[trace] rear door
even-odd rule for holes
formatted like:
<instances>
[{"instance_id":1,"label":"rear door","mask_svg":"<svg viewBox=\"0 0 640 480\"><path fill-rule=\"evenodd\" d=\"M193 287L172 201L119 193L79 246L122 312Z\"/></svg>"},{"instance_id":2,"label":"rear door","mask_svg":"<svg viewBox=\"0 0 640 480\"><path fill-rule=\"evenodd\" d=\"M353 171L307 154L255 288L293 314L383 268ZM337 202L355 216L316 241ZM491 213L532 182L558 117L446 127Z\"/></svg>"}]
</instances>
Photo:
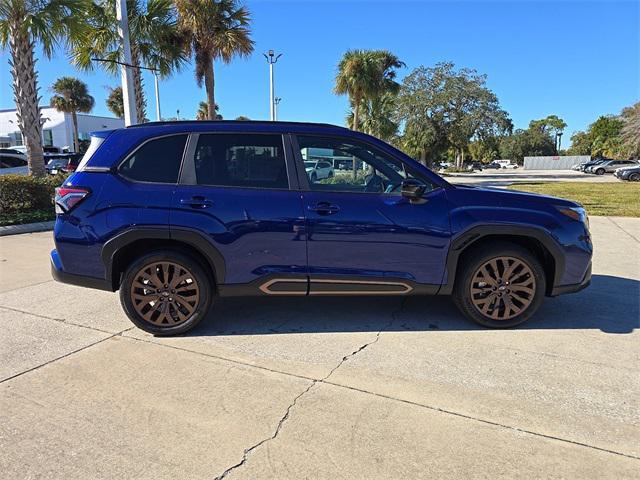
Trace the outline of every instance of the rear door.
<instances>
[{"instance_id":1,"label":"rear door","mask_svg":"<svg viewBox=\"0 0 640 480\"><path fill-rule=\"evenodd\" d=\"M217 272L220 292L227 295L254 293L257 288L266 293L307 293L307 267L303 209L297 185L294 163L281 133L198 133L190 136L180 181L176 191L171 218L172 237L175 232L196 231L209 241L224 259L224 273Z\"/></svg>"}]
</instances>

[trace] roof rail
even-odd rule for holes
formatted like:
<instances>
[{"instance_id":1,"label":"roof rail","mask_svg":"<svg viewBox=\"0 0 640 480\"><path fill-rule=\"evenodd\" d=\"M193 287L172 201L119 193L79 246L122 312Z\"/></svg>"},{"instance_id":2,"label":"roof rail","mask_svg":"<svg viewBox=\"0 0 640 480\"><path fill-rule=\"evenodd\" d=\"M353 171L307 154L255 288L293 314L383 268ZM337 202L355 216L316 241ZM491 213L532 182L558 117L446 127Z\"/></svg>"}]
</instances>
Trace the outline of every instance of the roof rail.
<instances>
[{"instance_id":1,"label":"roof rail","mask_svg":"<svg viewBox=\"0 0 640 480\"><path fill-rule=\"evenodd\" d=\"M326 123L304 122L282 121L252 120L172 120L170 121L153 121L139 124L131 125L125 128L138 128L158 126L183 125L193 124L196 125L204 125L208 124L212 125L227 124L249 124L254 125L258 124L269 125L310 126L346 129L346 127Z\"/></svg>"}]
</instances>

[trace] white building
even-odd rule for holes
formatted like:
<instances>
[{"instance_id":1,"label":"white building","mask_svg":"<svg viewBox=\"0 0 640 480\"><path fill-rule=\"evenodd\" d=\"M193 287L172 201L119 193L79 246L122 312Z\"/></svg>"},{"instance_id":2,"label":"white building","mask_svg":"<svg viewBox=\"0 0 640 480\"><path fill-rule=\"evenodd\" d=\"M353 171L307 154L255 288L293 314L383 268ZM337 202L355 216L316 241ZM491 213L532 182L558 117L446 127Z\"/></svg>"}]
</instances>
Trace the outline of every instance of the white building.
<instances>
[{"instance_id":1,"label":"white building","mask_svg":"<svg viewBox=\"0 0 640 480\"><path fill-rule=\"evenodd\" d=\"M73 147L73 123L71 114L58 111L51 107L41 107L41 113L43 121L43 146L67 147L71 151ZM80 140L88 139L91 132L95 131L115 129L124 127L124 120L119 118L98 116L78 113L78 128ZM15 109L0 110L0 147L20 146L24 144L18 125Z\"/></svg>"}]
</instances>

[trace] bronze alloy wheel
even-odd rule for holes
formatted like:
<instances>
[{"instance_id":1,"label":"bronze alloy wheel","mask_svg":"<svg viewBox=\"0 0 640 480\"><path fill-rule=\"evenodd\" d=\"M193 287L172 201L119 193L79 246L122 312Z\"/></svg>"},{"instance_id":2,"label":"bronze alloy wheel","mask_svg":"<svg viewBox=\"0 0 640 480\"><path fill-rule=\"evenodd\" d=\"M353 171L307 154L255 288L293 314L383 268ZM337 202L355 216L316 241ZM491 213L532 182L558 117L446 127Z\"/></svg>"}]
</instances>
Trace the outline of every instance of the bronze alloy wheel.
<instances>
[{"instance_id":1,"label":"bronze alloy wheel","mask_svg":"<svg viewBox=\"0 0 640 480\"><path fill-rule=\"evenodd\" d=\"M483 316L499 321L509 320L521 314L530 306L534 298L536 290L536 281L531 267L526 263L518 258L507 256L501 256L490 259L480 266L473 275L470 287L470 296L472 304Z\"/></svg>"},{"instance_id":2,"label":"bronze alloy wheel","mask_svg":"<svg viewBox=\"0 0 640 480\"><path fill-rule=\"evenodd\" d=\"M149 264L143 267L135 274L130 291L132 305L140 317L151 324L161 327L173 327L184 323L194 312L197 308L200 300L200 290L195 276L184 266L172 261L163 261Z\"/></svg>"}]
</instances>

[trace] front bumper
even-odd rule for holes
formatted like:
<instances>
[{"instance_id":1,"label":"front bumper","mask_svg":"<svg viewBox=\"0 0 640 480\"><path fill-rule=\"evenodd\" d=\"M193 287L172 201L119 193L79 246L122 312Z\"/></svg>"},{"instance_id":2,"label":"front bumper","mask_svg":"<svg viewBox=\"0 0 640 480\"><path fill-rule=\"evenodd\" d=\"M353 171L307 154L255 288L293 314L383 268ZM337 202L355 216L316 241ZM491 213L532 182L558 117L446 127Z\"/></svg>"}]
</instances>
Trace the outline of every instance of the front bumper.
<instances>
[{"instance_id":1,"label":"front bumper","mask_svg":"<svg viewBox=\"0 0 640 480\"><path fill-rule=\"evenodd\" d=\"M64 271L57 250L53 249L50 256L51 264L51 269L52 277L57 281L63 283L90 288L114 292L111 283L101 278L90 277L81 275L73 274Z\"/></svg>"},{"instance_id":2,"label":"front bumper","mask_svg":"<svg viewBox=\"0 0 640 480\"><path fill-rule=\"evenodd\" d=\"M576 284L563 285L555 286L552 290L549 296L553 297L556 296L578 292L586 288L590 285L591 281L592 273L592 266L591 262L590 262L584 277L580 283Z\"/></svg>"}]
</instances>

